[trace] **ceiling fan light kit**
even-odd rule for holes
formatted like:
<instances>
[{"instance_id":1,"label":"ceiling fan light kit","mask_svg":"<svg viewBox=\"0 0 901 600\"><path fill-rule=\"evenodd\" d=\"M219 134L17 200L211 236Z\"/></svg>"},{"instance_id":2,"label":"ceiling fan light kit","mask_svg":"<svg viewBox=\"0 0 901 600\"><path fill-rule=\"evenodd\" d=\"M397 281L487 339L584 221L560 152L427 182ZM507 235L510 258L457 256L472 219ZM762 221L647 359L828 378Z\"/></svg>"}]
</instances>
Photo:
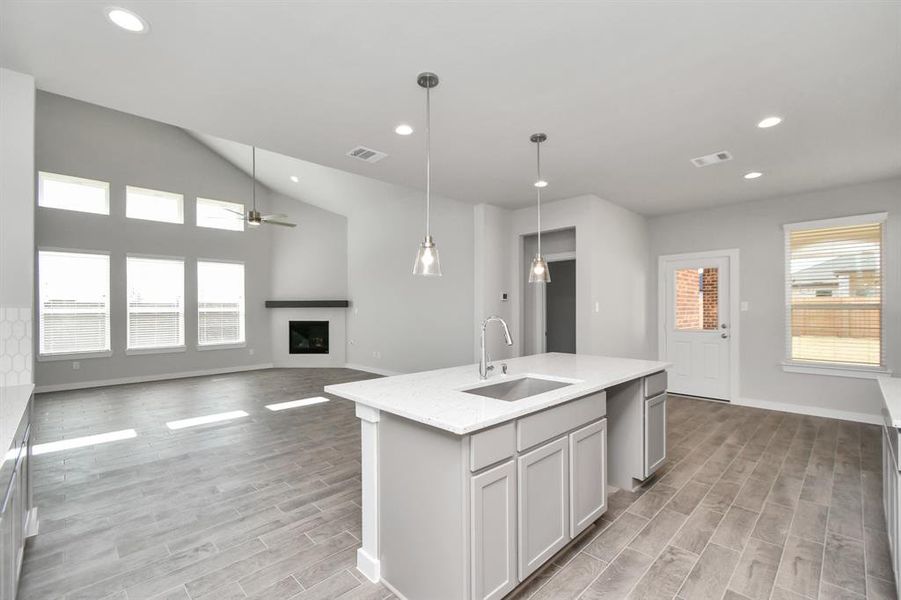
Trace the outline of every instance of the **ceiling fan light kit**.
<instances>
[{"instance_id":1,"label":"ceiling fan light kit","mask_svg":"<svg viewBox=\"0 0 901 600\"><path fill-rule=\"evenodd\" d=\"M262 224L277 225L285 227L296 227L295 223L280 220L288 218L286 214L278 214L264 215L259 212L256 207L256 148L252 145L252 208L247 212L246 221L249 227L257 227Z\"/></svg>"}]
</instances>

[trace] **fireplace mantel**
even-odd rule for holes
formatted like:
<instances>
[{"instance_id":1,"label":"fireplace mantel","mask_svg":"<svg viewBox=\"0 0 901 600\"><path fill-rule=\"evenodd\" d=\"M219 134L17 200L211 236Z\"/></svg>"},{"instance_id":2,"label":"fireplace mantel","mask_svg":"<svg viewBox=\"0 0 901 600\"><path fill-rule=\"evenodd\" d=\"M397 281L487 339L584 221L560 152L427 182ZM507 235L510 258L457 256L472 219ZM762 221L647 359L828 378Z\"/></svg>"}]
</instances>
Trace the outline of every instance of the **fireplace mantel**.
<instances>
[{"instance_id":1,"label":"fireplace mantel","mask_svg":"<svg viewBox=\"0 0 901 600\"><path fill-rule=\"evenodd\" d=\"M350 304L348 300L265 300L265 308L347 308Z\"/></svg>"}]
</instances>

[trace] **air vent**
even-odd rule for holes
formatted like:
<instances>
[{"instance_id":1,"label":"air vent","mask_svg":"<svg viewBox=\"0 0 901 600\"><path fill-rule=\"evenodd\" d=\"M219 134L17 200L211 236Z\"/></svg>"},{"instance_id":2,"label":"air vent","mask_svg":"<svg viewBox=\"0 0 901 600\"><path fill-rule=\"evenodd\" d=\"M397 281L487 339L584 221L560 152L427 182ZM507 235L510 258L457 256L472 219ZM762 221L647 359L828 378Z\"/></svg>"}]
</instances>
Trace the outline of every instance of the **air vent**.
<instances>
[{"instance_id":1,"label":"air vent","mask_svg":"<svg viewBox=\"0 0 901 600\"><path fill-rule=\"evenodd\" d=\"M353 158L370 163L374 163L379 161L388 156L386 153L382 152L362 146L357 146L347 153L347 156Z\"/></svg>"},{"instance_id":2,"label":"air vent","mask_svg":"<svg viewBox=\"0 0 901 600\"><path fill-rule=\"evenodd\" d=\"M700 168L727 161L732 160L732 155L727 151L722 151L691 159L692 164Z\"/></svg>"}]
</instances>

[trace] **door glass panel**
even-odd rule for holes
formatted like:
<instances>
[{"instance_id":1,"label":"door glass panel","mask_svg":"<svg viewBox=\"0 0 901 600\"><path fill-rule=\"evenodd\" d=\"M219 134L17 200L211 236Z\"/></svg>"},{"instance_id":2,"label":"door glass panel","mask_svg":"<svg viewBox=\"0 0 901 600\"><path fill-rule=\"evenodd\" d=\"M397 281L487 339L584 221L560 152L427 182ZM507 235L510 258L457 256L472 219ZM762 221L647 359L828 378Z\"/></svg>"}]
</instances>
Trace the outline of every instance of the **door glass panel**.
<instances>
[{"instance_id":1,"label":"door glass panel","mask_svg":"<svg viewBox=\"0 0 901 600\"><path fill-rule=\"evenodd\" d=\"M703 268L677 269L674 274L675 313L674 317L675 329L679 331L709 331L718 329L719 318L718 313L718 267Z\"/></svg>"}]
</instances>

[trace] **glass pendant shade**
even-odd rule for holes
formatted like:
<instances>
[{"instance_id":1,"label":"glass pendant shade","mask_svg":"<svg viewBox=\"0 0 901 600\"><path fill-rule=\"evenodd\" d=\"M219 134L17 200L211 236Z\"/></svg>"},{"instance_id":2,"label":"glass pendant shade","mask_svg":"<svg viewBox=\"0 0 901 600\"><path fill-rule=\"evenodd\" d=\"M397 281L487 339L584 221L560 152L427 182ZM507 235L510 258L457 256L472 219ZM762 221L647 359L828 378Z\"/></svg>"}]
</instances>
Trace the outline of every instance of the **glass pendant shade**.
<instances>
[{"instance_id":1,"label":"glass pendant shade","mask_svg":"<svg viewBox=\"0 0 901 600\"><path fill-rule=\"evenodd\" d=\"M539 254L536 254L532 260L529 273L529 283L550 283L551 281L549 270L546 260Z\"/></svg>"},{"instance_id":2,"label":"glass pendant shade","mask_svg":"<svg viewBox=\"0 0 901 600\"><path fill-rule=\"evenodd\" d=\"M431 236L427 236L420 245L413 267L413 274L423 276L441 276L441 272L439 256L437 247Z\"/></svg>"}]
</instances>

